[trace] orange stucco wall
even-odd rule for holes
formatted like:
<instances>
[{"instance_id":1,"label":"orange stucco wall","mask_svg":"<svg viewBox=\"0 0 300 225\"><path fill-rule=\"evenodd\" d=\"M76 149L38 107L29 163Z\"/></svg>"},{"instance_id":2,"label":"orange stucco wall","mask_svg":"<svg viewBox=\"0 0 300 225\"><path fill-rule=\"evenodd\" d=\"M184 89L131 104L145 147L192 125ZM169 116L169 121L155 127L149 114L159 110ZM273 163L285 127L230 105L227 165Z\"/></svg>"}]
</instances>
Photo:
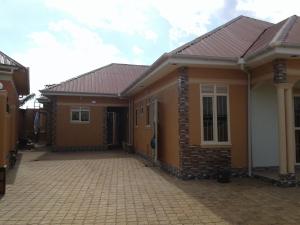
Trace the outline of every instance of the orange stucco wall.
<instances>
[{"instance_id":1,"label":"orange stucco wall","mask_svg":"<svg viewBox=\"0 0 300 225\"><path fill-rule=\"evenodd\" d=\"M8 162L8 155L10 151L16 150L18 136L17 132L18 132L17 126L18 122L18 95L13 85L13 80L0 80L3 85L3 90L0 91L1 104L0 109L0 124L1 128L0 135L0 155L1 153L0 160L0 166L6 165ZM7 107L7 103L9 107L9 112L6 111Z\"/></svg>"},{"instance_id":2,"label":"orange stucco wall","mask_svg":"<svg viewBox=\"0 0 300 225\"><path fill-rule=\"evenodd\" d=\"M135 150L149 156L151 155L151 151L150 142L153 135L152 127L146 127L146 105L150 100L157 99L158 101L159 127L158 125L158 160L173 166L179 167L179 154L178 131L178 94L176 81L177 77L177 73L170 73L169 75L140 92L133 97L134 105L134 122L135 120L135 110L138 109L138 126L134 126L134 146ZM143 113L141 112L141 108L143 108Z\"/></svg>"},{"instance_id":3,"label":"orange stucco wall","mask_svg":"<svg viewBox=\"0 0 300 225\"><path fill-rule=\"evenodd\" d=\"M104 139L103 129L104 131L104 113L105 107L114 106L128 106L128 100L124 99L111 98L91 97L73 97L61 96L57 98L56 126L56 146L61 147L76 147L101 146L104 142L103 137ZM90 110L90 123L77 123L71 122L71 109L79 107L84 107Z\"/></svg>"},{"instance_id":4,"label":"orange stucco wall","mask_svg":"<svg viewBox=\"0 0 300 225\"><path fill-rule=\"evenodd\" d=\"M242 71L236 70L194 68L189 68L188 72L189 76L189 129L190 145L201 145L201 127L200 104L200 85L209 83L214 84L224 84L229 86L229 103L231 144L232 166L236 168L247 167L247 84L246 86L247 76Z\"/></svg>"}]
</instances>

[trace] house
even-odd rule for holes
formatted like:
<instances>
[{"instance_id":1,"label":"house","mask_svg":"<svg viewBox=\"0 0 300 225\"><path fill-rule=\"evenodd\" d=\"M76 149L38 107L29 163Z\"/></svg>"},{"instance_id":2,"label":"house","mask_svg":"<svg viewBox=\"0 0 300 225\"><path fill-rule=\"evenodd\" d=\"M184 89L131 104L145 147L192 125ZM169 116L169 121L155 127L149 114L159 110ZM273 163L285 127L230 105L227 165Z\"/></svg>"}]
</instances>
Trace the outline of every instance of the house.
<instances>
[{"instance_id":1,"label":"house","mask_svg":"<svg viewBox=\"0 0 300 225\"><path fill-rule=\"evenodd\" d=\"M294 15L279 23L275 24L243 16L239 16L225 24L168 53L164 54L148 67L144 66L112 64L41 91L51 101L46 105L52 113L52 145L60 151L71 147L75 149L114 146L126 141L138 153L152 160L166 170L180 178L207 177L215 176L218 172L229 168L236 173L247 173L251 175L253 171L270 168L276 169L279 183L292 185L296 183L295 169L300 160L300 60L300 18Z\"/></svg>"},{"instance_id":2,"label":"house","mask_svg":"<svg viewBox=\"0 0 300 225\"><path fill-rule=\"evenodd\" d=\"M29 69L23 66L2 52L0 52L0 194L4 194L5 190L6 176L5 176L8 166L12 164L15 160L16 152L17 148L18 132L18 120L19 100L19 96L25 95L29 94Z\"/></svg>"}]
</instances>

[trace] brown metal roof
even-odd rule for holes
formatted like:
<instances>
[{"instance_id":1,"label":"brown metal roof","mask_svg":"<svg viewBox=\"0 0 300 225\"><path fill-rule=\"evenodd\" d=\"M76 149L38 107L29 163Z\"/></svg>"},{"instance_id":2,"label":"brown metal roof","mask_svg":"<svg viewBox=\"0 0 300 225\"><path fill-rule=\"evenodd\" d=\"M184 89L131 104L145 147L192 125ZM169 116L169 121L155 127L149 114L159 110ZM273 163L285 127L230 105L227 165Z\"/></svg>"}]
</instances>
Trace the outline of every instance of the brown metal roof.
<instances>
[{"instance_id":1,"label":"brown metal roof","mask_svg":"<svg viewBox=\"0 0 300 225\"><path fill-rule=\"evenodd\" d=\"M294 16L295 18L293 22L293 24L289 30L287 31L287 35L285 37L283 41L283 43L287 43L293 45L291 44L295 44L299 45L300 43L300 18L298 16Z\"/></svg>"},{"instance_id":2,"label":"brown metal roof","mask_svg":"<svg viewBox=\"0 0 300 225\"><path fill-rule=\"evenodd\" d=\"M240 16L236 18L208 33L178 48L171 52L171 54L176 54L191 55L213 57L236 58L242 56L264 30L272 25L271 23L247 17L243 16Z\"/></svg>"},{"instance_id":3,"label":"brown metal roof","mask_svg":"<svg viewBox=\"0 0 300 225\"><path fill-rule=\"evenodd\" d=\"M248 50L245 54L246 58L251 56L253 57L257 54L269 48L271 48L275 46L286 45L299 45L300 43L300 21L299 17L294 15L266 29L253 44Z\"/></svg>"},{"instance_id":4,"label":"brown metal roof","mask_svg":"<svg viewBox=\"0 0 300 225\"><path fill-rule=\"evenodd\" d=\"M89 72L69 80L63 82L57 85L52 86L40 91L45 94L53 92L58 93L78 93L104 95L117 95L123 91L127 87L135 80L144 73L148 66L140 65L118 64L114 63Z\"/></svg>"}]
</instances>

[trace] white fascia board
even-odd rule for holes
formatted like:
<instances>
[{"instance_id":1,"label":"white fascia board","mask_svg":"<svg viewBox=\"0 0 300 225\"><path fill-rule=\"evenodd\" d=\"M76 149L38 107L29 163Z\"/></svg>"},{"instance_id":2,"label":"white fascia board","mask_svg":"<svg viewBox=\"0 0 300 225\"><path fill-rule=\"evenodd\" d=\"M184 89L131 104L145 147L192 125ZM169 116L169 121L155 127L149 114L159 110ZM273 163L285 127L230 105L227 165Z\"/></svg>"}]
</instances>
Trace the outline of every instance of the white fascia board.
<instances>
[{"instance_id":1,"label":"white fascia board","mask_svg":"<svg viewBox=\"0 0 300 225\"><path fill-rule=\"evenodd\" d=\"M249 66L257 66L272 60L278 58L289 58L292 56L300 56L300 47L295 47L289 46L283 47L285 46L281 46L279 47L273 48L256 55L257 56L249 59L246 58L245 61Z\"/></svg>"},{"instance_id":2,"label":"white fascia board","mask_svg":"<svg viewBox=\"0 0 300 225\"><path fill-rule=\"evenodd\" d=\"M133 94L137 91L143 90L144 86L145 86L150 84L162 77L166 75L168 74L166 73L162 73L165 71L169 72L177 68L187 66L193 66L197 67L197 66L201 67L216 68L239 69L238 60L230 59L217 59L201 57L194 57L178 56L174 56L169 58L161 64L155 69L137 83L127 91L126 90L125 95L128 95Z\"/></svg>"}]
</instances>

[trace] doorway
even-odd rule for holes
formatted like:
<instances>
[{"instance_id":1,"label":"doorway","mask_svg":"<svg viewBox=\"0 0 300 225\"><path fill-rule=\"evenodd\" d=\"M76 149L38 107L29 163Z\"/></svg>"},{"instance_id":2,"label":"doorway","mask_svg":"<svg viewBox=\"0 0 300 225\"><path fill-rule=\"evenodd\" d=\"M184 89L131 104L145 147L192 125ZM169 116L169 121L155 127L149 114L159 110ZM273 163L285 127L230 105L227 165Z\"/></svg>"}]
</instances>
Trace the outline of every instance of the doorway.
<instances>
[{"instance_id":1,"label":"doorway","mask_svg":"<svg viewBox=\"0 0 300 225\"><path fill-rule=\"evenodd\" d=\"M128 136L128 108L126 107L108 107L107 110L107 144L109 149L118 148L122 147L122 143L127 142Z\"/></svg>"},{"instance_id":2,"label":"doorway","mask_svg":"<svg viewBox=\"0 0 300 225\"><path fill-rule=\"evenodd\" d=\"M300 96L294 96L294 116L295 132L295 136L296 154L296 163L299 164L300 164Z\"/></svg>"}]
</instances>

